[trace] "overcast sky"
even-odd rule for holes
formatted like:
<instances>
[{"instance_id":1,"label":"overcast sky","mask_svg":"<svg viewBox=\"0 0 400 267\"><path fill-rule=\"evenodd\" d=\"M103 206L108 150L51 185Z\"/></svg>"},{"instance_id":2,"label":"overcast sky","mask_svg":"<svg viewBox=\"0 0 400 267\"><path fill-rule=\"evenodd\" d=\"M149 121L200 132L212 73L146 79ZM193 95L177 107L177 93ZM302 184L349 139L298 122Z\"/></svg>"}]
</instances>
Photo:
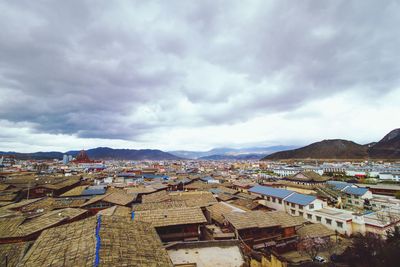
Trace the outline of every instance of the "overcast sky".
<instances>
[{"instance_id":1,"label":"overcast sky","mask_svg":"<svg viewBox=\"0 0 400 267\"><path fill-rule=\"evenodd\" d=\"M82 1L20 1L0 1L0 149L25 152L43 150L65 150L107 146L118 148L144 148L200 150L223 146L238 147L258 145L302 145L325 139L340 138L365 143L378 140L391 130L400 126L400 5L398 1L371 0L349 1L265 1Z\"/></svg>"}]
</instances>

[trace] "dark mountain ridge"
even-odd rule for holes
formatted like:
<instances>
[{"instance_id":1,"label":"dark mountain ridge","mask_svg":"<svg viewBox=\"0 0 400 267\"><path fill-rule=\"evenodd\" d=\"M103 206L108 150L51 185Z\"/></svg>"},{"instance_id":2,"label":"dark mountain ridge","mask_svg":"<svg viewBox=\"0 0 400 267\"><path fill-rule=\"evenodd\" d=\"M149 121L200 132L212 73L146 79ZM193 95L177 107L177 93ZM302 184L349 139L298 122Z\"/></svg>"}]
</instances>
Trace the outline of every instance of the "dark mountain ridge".
<instances>
[{"instance_id":1,"label":"dark mountain ridge","mask_svg":"<svg viewBox=\"0 0 400 267\"><path fill-rule=\"evenodd\" d=\"M361 145L351 141L339 139L327 140L320 141L298 149L283 151L274 153L263 158L263 160L273 160L296 159L400 159L400 128L392 131L378 142L373 142L365 145Z\"/></svg>"}]
</instances>

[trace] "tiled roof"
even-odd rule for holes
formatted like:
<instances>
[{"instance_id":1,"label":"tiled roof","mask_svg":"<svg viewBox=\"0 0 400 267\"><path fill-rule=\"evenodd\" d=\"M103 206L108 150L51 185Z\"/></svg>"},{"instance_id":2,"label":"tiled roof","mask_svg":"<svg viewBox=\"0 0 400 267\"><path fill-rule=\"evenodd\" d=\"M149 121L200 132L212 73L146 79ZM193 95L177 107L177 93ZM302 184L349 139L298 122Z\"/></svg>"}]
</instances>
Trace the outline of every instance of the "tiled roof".
<instances>
[{"instance_id":1,"label":"tiled roof","mask_svg":"<svg viewBox=\"0 0 400 267\"><path fill-rule=\"evenodd\" d=\"M304 206L309 204L315 200L317 198L314 196L297 193L294 193L285 199L285 201L296 204Z\"/></svg>"},{"instance_id":2,"label":"tiled roof","mask_svg":"<svg viewBox=\"0 0 400 267\"><path fill-rule=\"evenodd\" d=\"M277 188L270 187L258 185L249 189L249 192L257 193L263 195L279 198L283 199L284 198L294 193L294 192L289 190Z\"/></svg>"},{"instance_id":3,"label":"tiled roof","mask_svg":"<svg viewBox=\"0 0 400 267\"><path fill-rule=\"evenodd\" d=\"M178 225L197 224L206 223L206 218L205 218L201 209L196 207L190 207L192 208L185 207L187 208L178 208L162 210L153 210L139 211L135 212L135 221L141 221L151 223L155 227L160 227Z\"/></svg>"}]
</instances>

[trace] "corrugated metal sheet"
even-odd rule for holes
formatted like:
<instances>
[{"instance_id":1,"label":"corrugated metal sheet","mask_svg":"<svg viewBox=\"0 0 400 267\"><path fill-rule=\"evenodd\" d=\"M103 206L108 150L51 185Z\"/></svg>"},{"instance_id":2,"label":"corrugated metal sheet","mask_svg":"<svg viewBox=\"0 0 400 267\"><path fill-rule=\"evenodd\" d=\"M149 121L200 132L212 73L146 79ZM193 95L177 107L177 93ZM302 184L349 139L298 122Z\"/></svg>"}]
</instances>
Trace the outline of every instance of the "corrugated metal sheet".
<instances>
[{"instance_id":1,"label":"corrugated metal sheet","mask_svg":"<svg viewBox=\"0 0 400 267\"><path fill-rule=\"evenodd\" d=\"M344 192L348 194L361 196L365 194L368 190L367 188L350 187L348 187L344 189Z\"/></svg>"},{"instance_id":2,"label":"corrugated metal sheet","mask_svg":"<svg viewBox=\"0 0 400 267\"><path fill-rule=\"evenodd\" d=\"M276 188L258 185L259 186L255 186L249 189L250 192L257 193L263 195L275 197L283 199L284 198L294 193L294 192L289 190Z\"/></svg>"},{"instance_id":3,"label":"corrugated metal sheet","mask_svg":"<svg viewBox=\"0 0 400 267\"><path fill-rule=\"evenodd\" d=\"M295 193L289 196L289 197L284 200L291 203L302 205L305 206L309 204L317 198L314 196L306 195L298 193Z\"/></svg>"}]
</instances>

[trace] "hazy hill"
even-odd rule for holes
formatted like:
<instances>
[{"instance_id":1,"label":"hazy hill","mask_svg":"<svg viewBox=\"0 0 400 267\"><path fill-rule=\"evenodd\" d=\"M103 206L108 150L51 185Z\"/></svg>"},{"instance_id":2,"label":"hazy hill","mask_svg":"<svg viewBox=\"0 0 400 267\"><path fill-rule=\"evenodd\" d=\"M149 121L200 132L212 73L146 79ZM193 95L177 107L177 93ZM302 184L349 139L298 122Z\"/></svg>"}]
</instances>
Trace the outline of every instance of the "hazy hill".
<instances>
[{"instance_id":1,"label":"hazy hill","mask_svg":"<svg viewBox=\"0 0 400 267\"><path fill-rule=\"evenodd\" d=\"M86 151L91 159L101 159L108 160L106 159L125 160L175 160L180 158L171 154L164 152L160 150L144 149L139 150L129 149L114 149L106 147L100 147L98 148L90 149ZM80 152L78 151L69 151L64 153L60 152L41 152L29 153L7 152L0 152L0 155L4 154L7 155L14 155L18 159L62 159L64 154L75 156Z\"/></svg>"},{"instance_id":2,"label":"hazy hill","mask_svg":"<svg viewBox=\"0 0 400 267\"><path fill-rule=\"evenodd\" d=\"M222 157L225 156L233 156L250 155L254 153L253 159L257 157L261 159L264 155L268 155L275 152L280 151L296 148L298 148L294 146L280 146L258 147L248 147L236 149L234 148L216 148L206 151L188 151L184 150L170 151L167 152L176 156L191 159L213 159L211 158L220 159L228 159L228 157ZM256 154L260 156L255 155Z\"/></svg>"}]
</instances>

